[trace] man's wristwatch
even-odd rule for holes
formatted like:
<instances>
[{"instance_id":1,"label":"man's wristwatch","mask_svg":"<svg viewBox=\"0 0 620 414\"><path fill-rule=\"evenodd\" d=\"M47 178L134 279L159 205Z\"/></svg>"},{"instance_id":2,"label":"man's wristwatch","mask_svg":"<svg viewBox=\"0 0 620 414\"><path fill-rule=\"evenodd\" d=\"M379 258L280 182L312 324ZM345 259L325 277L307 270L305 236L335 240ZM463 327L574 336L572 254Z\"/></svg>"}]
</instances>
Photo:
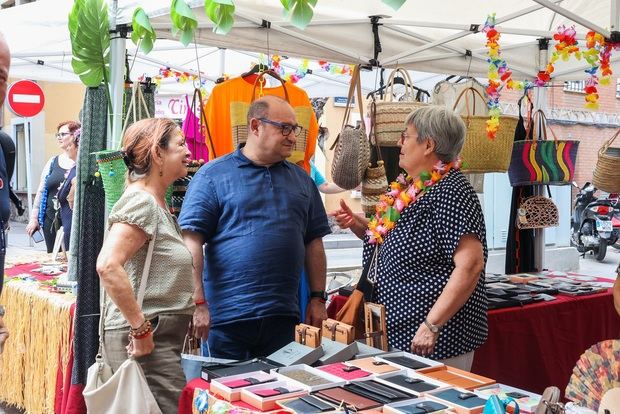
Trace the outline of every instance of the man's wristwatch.
<instances>
[{"instance_id":1,"label":"man's wristwatch","mask_svg":"<svg viewBox=\"0 0 620 414\"><path fill-rule=\"evenodd\" d=\"M426 319L425 318L424 323L431 332L436 334L441 332L443 328L443 326L439 325L435 325L431 323Z\"/></svg>"},{"instance_id":2,"label":"man's wristwatch","mask_svg":"<svg viewBox=\"0 0 620 414\"><path fill-rule=\"evenodd\" d=\"M324 290L322 291L314 291L310 292L310 298L319 298L321 301L326 302L328 298L327 294Z\"/></svg>"}]
</instances>

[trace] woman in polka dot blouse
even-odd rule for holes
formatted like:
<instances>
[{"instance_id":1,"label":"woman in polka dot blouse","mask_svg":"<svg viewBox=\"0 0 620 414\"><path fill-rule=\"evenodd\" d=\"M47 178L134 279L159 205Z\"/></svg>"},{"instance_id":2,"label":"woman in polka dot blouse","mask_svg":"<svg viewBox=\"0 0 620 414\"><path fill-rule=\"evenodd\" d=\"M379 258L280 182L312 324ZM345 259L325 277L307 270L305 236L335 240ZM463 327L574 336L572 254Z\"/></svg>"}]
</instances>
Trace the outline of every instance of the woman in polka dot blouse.
<instances>
[{"instance_id":1,"label":"woman in polka dot blouse","mask_svg":"<svg viewBox=\"0 0 620 414\"><path fill-rule=\"evenodd\" d=\"M467 370L471 369L474 351L485 342L487 335L487 300L484 288L484 271L487 259L486 232L481 206L474 190L463 174L452 168L441 179L405 208L395 226L385 237L383 243L378 246L376 278L372 300L386 306L388 339L391 346L442 361L447 364ZM424 172L432 172L439 161L448 163L456 159L463 145L466 129L460 117L441 106L427 106L416 110L408 116L400 143L399 165L410 177L417 178ZM376 244L370 243L366 232L369 220L360 214L353 213L343 200L339 209L331 213L342 228L350 228L364 243L363 257L364 263L372 259Z\"/></svg>"}]
</instances>

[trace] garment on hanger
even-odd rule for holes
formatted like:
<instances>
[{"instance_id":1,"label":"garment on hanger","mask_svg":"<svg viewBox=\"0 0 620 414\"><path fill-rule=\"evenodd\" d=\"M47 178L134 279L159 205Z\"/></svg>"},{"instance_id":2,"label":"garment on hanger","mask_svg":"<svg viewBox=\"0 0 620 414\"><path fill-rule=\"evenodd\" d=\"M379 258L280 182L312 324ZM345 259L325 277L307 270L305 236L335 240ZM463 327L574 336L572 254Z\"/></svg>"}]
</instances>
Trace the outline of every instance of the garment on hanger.
<instances>
[{"instance_id":1,"label":"garment on hanger","mask_svg":"<svg viewBox=\"0 0 620 414\"><path fill-rule=\"evenodd\" d=\"M206 143L206 133L204 126L201 131L201 126L199 117L193 112L192 108L198 108L200 111L200 103L190 104L188 95L185 95L185 98L187 106L187 113L182 125L182 130L185 136L187 145L192 154L192 158L196 160L204 160L205 162L209 160L209 149Z\"/></svg>"},{"instance_id":2,"label":"garment on hanger","mask_svg":"<svg viewBox=\"0 0 620 414\"><path fill-rule=\"evenodd\" d=\"M209 125L211 137L215 151L218 156L227 154L235 150L232 137L231 104L236 105L240 103L249 104L252 100L255 76L244 77L237 77L216 85L213 89L204 109ZM299 163L309 174L310 170L310 160L314 154L318 132L318 124L309 98L304 90L287 81L286 86L290 104L294 108L298 124L302 126L306 134L306 145L303 151L295 150L289 160L294 163ZM285 98L284 89L282 85L275 87L262 87L263 95L273 95Z\"/></svg>"},{"instance_id":3,"label":"garment on hanger","mask_svg":"<svg viewBox=\"0 0 620 414\"><path fill-rule=\"evenodd\" d=\"M477 90L486 100L488 97L485 86L483 85L474 78L468 77L459 77L456 82L452 81L453 76L449 76L448 78L437 83L433 89L432 105L442 105L452 110L457 98L463 90L471 87ZM474 100L469 100L461 99L454 110L459 114L467 114L467 110L466 106L469 101L470 115L488 115L488 109L487 102L482 100L477 94L470 94L476 97ZM475 105L475 114L474 112Z\"/></svg>"}]
</instances>

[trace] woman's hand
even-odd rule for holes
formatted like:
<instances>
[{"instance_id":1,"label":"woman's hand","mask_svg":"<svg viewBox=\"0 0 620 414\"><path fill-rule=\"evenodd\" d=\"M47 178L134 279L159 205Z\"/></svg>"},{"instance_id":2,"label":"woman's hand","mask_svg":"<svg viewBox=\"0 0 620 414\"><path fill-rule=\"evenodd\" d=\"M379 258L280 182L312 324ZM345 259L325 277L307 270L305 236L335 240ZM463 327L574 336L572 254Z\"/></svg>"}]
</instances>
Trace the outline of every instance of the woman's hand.
<instances>
[{"instance_id":1,"label":"woman's hand","mask_svg":"<svg viewBox=\"0 0 620 414\"><path fill-rule=\"evenodd\" d=\"M142 356L149 355L153 351L155 347L153 338L153 334L152 332L144 338L138 339L131 337L130 342L126 347L128 355L136 358Z\"/></svg>"},{"instance_id":2,"label":"woman's hand","mask_svg":"<svg viewBox=\"0 0 620 414\"><path fill-rule=\"evenodd\" d=\"M434 333L430 331L430 329L423 322L419 327L411 343L411 352L415 354L423 356L427 356L433 353L435 345L439 336L439 333Z\"/></svg>"},{"instance_id":3,"label":"woman's hand","mask_svg":"<svg viewBox=\"0 0 620 414\"><path fill-rule=\"evenodd\" d=\"M194 336L204 341L208 339L209 332L210 328L210 314L207 303L199 305L197 305L194 312L193 318Z\"/></svg>"},{"instance_id":4,"label":"woman's hand","mask_svg":"<svg viewBox=\"0 0 620 414\"><path fill-rule=\"evenodd\" d=\"M340 228L345 229L351 229L358 238L363 239L369 220L359 214L353 213L352 211L345 201L341 199L340 202L340 209L330 212L329 215L334 217Z\"/></svg>"},{"instance_id":5,"label":"woman's hand","mask_svg":"<svg viewBox=\"0 0 620 414\"><path fill-rule=\"evenodd\" d=\"M38 219L31 219L26 227L26 232L29 236L33 236L31 235L40 228L40 223L39 225Z\"/></svg>"}]
</instances>

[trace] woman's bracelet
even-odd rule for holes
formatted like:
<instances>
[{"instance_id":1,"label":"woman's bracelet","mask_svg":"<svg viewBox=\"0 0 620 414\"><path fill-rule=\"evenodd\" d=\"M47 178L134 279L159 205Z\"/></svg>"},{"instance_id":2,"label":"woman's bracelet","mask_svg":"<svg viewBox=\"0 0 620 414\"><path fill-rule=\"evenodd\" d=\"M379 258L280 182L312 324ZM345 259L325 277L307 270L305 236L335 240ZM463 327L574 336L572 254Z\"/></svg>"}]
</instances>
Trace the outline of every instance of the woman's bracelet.
<instances>
[{"instance_id":1,"label":"woman's bracelet","mask_svg":"<svg viewBox=\"0 0 620 414\"><path fill-rule=\"evenodd\" d=\"M152 332L152 325L150 320L146 319L145 320L141 325L136 328L130 327L130 330L129 335L135 338L140 339L139 336L144 335L150 332Z\"/></svg>"},{"instance_id":2,"label":"woman's bracelet","mask_svg":"<svg viewBox=\"0 0 620 414\"><path fill-rule=\"evenodd\" d=\"M148 330L148 331L142 334L138 335L130 335L131 338L136 339L138 340L143 339L151 335L152 335L153 332L150 330Z\"/></svg>"}]
</instances>

